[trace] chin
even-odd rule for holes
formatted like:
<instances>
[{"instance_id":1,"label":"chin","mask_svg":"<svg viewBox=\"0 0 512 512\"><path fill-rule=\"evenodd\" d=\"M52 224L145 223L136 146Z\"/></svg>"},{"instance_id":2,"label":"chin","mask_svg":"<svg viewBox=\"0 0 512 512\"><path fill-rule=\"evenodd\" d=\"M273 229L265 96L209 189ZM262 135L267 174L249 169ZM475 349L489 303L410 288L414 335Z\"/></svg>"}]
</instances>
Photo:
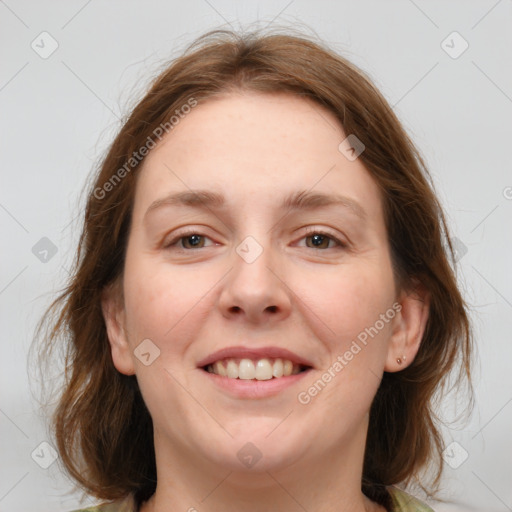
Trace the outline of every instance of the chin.
<instances>
[{"instance_id":1,"label":"chin","mask_svg":"<svg viewBox=\"0 0 512 512\"><path fill-rule=\"evenodd\" d=\"M229 439L226 434L225 444L219 440L212 444L211 440L206 448L205 457L211 460L216 467L221 467L238 474L243 479L245 475L253 475L260 474L266 477L265 481L269 480L267 472L276 472L291 466L303 457L302 449L297 448L304 445L299 436L295 442L290 436L289 431L277 429L269 435L272 429L262 428L254 428ZM274 429L277 422L273 422Z\"/></svg>"}]
</instances>

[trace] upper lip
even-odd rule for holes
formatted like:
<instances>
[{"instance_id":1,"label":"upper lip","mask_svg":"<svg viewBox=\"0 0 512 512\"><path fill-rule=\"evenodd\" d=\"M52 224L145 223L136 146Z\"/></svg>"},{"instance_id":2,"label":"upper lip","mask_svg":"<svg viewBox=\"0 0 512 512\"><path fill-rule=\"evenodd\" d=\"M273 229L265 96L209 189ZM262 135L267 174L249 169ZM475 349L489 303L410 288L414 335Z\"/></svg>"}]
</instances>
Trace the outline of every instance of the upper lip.
<instances>
[{"instance_id":1,"label":"upper lip","mask_svg":"<svg viewBox=\"0 0 512 512\"><path fill-rule=\"evenodd\" d=\"M287 349L274 346L270 346L257 348L253 347L234 346L221 349L214 352L198 362L198 367L201 368L220 360L227 358L244 358L256 360L267 358L280 358L289 360L293 363L309 367L313 366L311 362L304 358Z\"/></svg>"}]
</instances>

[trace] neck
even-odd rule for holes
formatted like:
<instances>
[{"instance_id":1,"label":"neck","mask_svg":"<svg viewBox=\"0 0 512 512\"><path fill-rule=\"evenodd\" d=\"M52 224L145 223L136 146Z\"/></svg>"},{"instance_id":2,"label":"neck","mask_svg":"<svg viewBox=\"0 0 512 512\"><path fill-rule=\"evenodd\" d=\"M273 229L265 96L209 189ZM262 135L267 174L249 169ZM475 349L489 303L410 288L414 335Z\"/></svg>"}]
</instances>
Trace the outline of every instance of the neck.
<instances>
[{"instance_id":1,"label":"neck","mask_svg":"<svg viewBox=\"0 0 512 512\"><path fill-rule=\"evenodd\" d=\"M338 449L314 456L305 455L287 467L265 467L261 460L251 468L240 470L238 466L228 466L224 468L190 451L181 453L175 444L167 443L155 433L155 451L157 455L157 488L152 498L143 504L139 512L162 512L171 510L194 512L212 512L221 510L225 512L259 512L263 510L278 510L282 512L380 512L385 510L364 496L361 491L362 466L366 433L358 434L348 443Z\"/></svg>"}]
</instances>

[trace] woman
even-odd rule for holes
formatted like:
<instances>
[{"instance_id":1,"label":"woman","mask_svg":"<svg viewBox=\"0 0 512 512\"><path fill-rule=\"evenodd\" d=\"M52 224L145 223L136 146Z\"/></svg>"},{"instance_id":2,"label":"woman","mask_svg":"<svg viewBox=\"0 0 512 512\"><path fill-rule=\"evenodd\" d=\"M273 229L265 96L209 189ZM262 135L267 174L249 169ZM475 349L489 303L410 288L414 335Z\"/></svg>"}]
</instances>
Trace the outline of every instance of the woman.
<instances>
[{"instance_id":1,"label":"woman","mask_svg":"<svg viewBox=\"0 0 512 512\"><path fill-rule=\"evenodd\" d=\"M62 308L44 350L53 347L60 334L67 334L67 380L54 417L55 439L65 468L88 493L110 503L88 510L153 512L175 510L423 511L431 509L394 485L419 484L434 491L442 470L442 444L431 403L453 369L459 381L469 376L471 333L465 305L447 256L453 254L445 221L422 160L386 101L360 70L332 51L302 37L216 31L203 36L159 76L123 126L108 153L90 191L74 277L52 308Z\"/></svg>"}]
</instances>

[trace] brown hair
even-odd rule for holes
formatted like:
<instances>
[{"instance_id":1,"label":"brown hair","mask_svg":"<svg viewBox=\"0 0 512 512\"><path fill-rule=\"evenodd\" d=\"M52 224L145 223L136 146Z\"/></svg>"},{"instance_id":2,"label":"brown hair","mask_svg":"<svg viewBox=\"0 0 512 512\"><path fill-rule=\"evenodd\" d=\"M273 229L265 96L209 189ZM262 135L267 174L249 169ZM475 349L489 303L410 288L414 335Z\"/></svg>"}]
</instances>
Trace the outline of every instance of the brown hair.
<instances>
[{"instance_id":1,"label":"brown hair","mask_svg":"<svg viewBox=\"0 0 512 512\"><path fill-rule=\"evenodd\" d=\"M469 382L472 339L466 304L461 296L452 266L455 260L446 222L425 164L385 99L361 70L326 47L307 38L277 33L242 35L227 31L213 31L198 39L154 81L149 91L133 110L105 156L88 196L83 228L70 283L45 314L49 324L43 349L47 355L59 339L65 339L65 385L52 420L56 442L65 468L83 488L100 499L117 499L133 492L139 502L151 496L157 484L151 418L143 402L135 376L124 376L114 368L101 307L101 294L108 285L121 283L139 162L126 163L176 111L192 100L199 102L238 89L267 93L284 92L312 99L336 115L346 134L355 134L366 147L360 157L381 191L396 283L410 289L419 280L431 294L429 318L418 354L408 368L396 373L385 373L371 408L363 474L362 488L367 496L389 507L389 497L384 486L414 481L428 461L435 464L431 485L437 486L442 468L442 442L433 403L455 368L455 383ZM112 181L115 174L123 179Z\"/></svg>"}]
</instances>

